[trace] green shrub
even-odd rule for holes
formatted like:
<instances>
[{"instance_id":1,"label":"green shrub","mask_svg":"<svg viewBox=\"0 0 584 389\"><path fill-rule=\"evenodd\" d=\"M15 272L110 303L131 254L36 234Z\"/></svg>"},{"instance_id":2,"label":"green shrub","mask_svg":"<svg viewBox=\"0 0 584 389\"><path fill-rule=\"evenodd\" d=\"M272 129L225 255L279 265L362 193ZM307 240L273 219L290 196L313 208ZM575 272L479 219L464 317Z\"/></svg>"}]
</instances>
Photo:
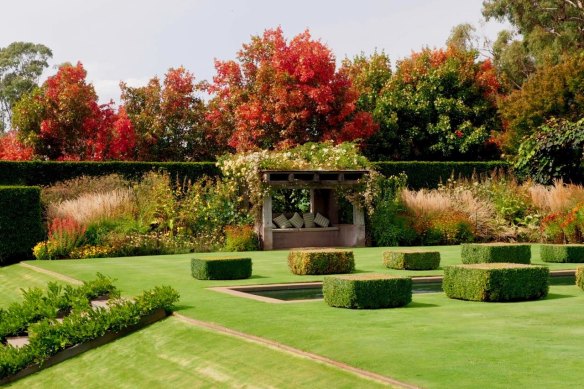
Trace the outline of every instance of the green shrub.
<instances>
[{"instance_id":1,"label":"green shrub","mask_svg":"<svg viewBox=\"0 0 584 389\"><path fill-rule=\"evenodd\" d=\"M249 278L252 273L252 262L251 258L221 257L217 258L192 258L191 263L191 271L194 278L201 280L223 280L242 279Z\"/></svg>"},{"instance_id":2,"label":"green shrub","mask_svg":"<svg viewBox=\"0 0 584 389\"><path fill-rule=\"evenodd\" d=\"M404 250L397 251L385 251L383 254L383 263L387 268L409 270L431 270L438 269L440 262L440 253L436 251Z\"/></svg>"},{"instance_id":3,"label":"green shrub","mask_svg":"<svg viewBox=\"0 0 584 389\"><path fill-rule=\"evenodd\" d=\"M352 250L332 249L297 249L295 250L290 250L288 257L288 264L292 273L299 275L313 275L334 274L351 273L355 268L354 256Z\"/></svg>"},{"instance_id":4,"label":"green shrub","mask_svg":"<svg viewBox=\"0 0 584 389\"><path fill-rule=\"evenodd\" d=\"M440 183L444 183L452 176L456 178L460 177L469 178L475 175L487 174L496 170L503 171L508 170L509 164L504 161L472 162L437 162L415 161L391 161L387 162L374 162L373 165L379 172L386 176L397 175L403 172L408 176L408 187L412 189L431 188L437 188Z\"/></svg>"},{"instance_id":5,"label":"green shrub","mask_svg":"<svg viewBox=\"0 0 584 389\"><path fill-rule=\"evenodd\" d=\"M410 278L379 274L356 274L354 275L330 276L324 278L323 287L324 300L329 306L356 309L366 309L389 308L404 306L411 302L412 296L412 282Z\"/></svg>"},{"instance_id":6,"label":"green shrub","mask_svg":"<svg viewBox=\"0 0 584 389\"><path fill-rule=\"evenodd\" d=\"M35 245L43 239L44 234L41 214L40 197L40 188L36 187L18 187L0 187L0 266L10 263L18 261L32 258L32 250Z\"/></svg>"},{"instance_id":7,"label":"green shrub","mask_svg":"<svg viewBox=\"0 0 584 389\"><path fill-rule=\"evenodd\" d=\"M511 263L530 264L531 260L531 249L529 245L523 244L489 243L484 244L463 244L461 252L462 263L466 264L479 263Z\"/></svg>"},{"instance_id":8,"label":"green shrub","mask_svg":"<svg viewBox=\"0 0 584 389\"><path fill-rule=\"evenodd\" d=\"M554 262L577 263L584 263L584 244L568 244L564 245L560 244L552 244L548 245L540 245L540 252L541 260L545 262Z\"/></svg>"},{"instance_id":9,"label":"green shrub","mask_svg":"<svg viewBox=\"0 0 584 389\"><path fill-rule=\"evenodd\" d=\"M259 240L257 235L254 231L252 226L246 225L241 226L225 226L225 237L226 241L225 246L225 251L255 251L259 249Z\"/></svg>"},{"instance_id":10,"label":"green shrub","mask_svg":"<svg viewBox=\"0 0 584 389\"><path fill-rule=\"evenodd\" d=\"M152 171L164 171L169 173L172 178L182 182L186 180L194 181L203 176L217 176L221 174L214 162L127 162L123 161L89 162L25 161L21 162L7 161L0 161L0 185L33 185L46 186L60 181L67 180L82 176L102 176L112 174L118 174L129 180L138 180L146 173Z\"/></svg>"},{"instance_id":11,"label":"green shrub","mask_svg":"<svg viewBox=\"0 0 584 389\"><path fill-rule=\"evenodd\" d=\"M576 285L582 289L583 291L584 289L584 266L583 266L576 268Z\"/></svg>"},{"instance_id":12,"label":"green shrub","mask_svg":"<svg viewBox=\"0 0 584 389\"><path fill-rule=\"evenodd\" d=\"M476 301L498 302L532 300L541 298L546 296L548 292L548 285L549 269L545 266L505 263L481 263L463 265L449 266L444 268L443 290L449 298Z\"/></svg>"}]
</instances>

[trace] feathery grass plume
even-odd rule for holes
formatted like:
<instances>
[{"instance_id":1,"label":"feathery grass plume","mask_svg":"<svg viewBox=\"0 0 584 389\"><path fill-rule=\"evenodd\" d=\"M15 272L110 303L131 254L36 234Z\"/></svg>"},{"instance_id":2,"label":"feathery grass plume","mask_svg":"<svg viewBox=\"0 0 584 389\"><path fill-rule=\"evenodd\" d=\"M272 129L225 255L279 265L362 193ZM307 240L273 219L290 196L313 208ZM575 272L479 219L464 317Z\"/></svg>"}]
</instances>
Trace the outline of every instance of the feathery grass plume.
<instances>
[{"instance_id":1,"label":"feathery grass plume","mask_svg":"<svg viewBox=\"0 0 584 389\"><path fill-rule=\"evenodd\" d=\"M554 180L553 186L545 186L540 184L530 185L528 189L533 203L535 207L545 213L555 213L564 212L572 208L578 204L584 202L584 187L580 185L570 184L564 184L562 180Z\"/></svg>"}]
</instances>

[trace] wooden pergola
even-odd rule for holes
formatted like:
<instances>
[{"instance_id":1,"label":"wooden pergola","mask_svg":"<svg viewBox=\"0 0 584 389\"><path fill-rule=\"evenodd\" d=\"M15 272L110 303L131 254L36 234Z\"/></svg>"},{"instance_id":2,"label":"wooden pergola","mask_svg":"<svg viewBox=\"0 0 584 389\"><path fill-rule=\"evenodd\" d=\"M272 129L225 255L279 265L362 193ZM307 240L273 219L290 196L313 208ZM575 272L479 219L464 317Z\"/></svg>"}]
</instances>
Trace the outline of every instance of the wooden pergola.
<instances>
[{"instance_id":1,"label":"wooden pergola","mask_svg":"<svg viewBox=\"0 0 584 389\"><path fill-rule=\"evenodd\" d=\"M310 213L319 213L327 217L331 223L329 227L299 228L277 228L272 221L275 216L272 210L272 199L270 195L263 200L261 224L256 227L264 250L281 249L304 247L352 247L365 245L365 226L363 209L353 205L353 224L339 224L339 207L336 191L341 187L354 186L358 184L360 179L369 173L367 170L296 170L285 171L265 170L260 172L262 176L262 180L272 188L285 189L310 189Z\"/></svg>"}]
</instances>

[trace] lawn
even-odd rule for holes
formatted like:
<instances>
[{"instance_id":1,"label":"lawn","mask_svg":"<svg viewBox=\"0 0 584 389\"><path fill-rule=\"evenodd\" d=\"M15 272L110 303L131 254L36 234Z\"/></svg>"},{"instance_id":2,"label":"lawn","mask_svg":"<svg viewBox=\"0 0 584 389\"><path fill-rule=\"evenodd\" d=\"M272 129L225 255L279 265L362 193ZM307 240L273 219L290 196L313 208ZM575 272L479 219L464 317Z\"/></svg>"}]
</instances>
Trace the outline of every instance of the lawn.
<instances>
[{"instance_id":1,"label":"lawn","mask_svg":"<svg viewBox=\"0 0 584 389\"><path fill-rule=\"evenodd\" d=\"M181 292L180 313L197 319L216 323L244 332L270 339L419 386L436 388L471 387L577 387L584 379L584 360L580 357L584 346L584 309L584 293L575 286L551 286L549 298L539 301L516 303L481 303L450 300L442 293L415 295L412 303L405 308L382 310L349 310L329 308L322 300L291 304L269 304L206 290L210 286L308 281L323 279L318 276L295 276L288 272L285 251L248 253L254 260L254 274L251 279L240 281L197 281L190 276L190 259L194 254L182 255L72 261L30 262L35 265L81 279L92 279L98 271L118 279L117 284L128 295L159 284L169 284ZM381 248L355 249L357 271L365 272L406 273L384 269L381 264ZM438 247L442 255L442 265L460 263L460 247ZM127 368L123 364L114 366L115 374L124 375ZM570 264L550 264L550 269L575 268ZM443 273L439 270L407 273L424 275ZM539 250L533 249L533 263L539 263ZM48 376L50 369L37 377ZM80 375L86 373L81 364Z\"/></svg>"}]
</instances>

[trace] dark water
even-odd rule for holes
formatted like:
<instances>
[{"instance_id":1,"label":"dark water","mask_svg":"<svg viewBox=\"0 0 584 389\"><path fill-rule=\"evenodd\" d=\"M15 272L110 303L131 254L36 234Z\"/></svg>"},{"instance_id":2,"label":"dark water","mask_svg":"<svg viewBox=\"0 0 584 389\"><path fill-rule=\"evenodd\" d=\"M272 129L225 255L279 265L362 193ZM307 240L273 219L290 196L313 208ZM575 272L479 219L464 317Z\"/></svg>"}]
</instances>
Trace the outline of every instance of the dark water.
<instances>
[{"instance_id":1,"label":"dark water","mask_svg":"<svg viewBox=\"0 0 584 389\"><path fill-rule=\"evenodd\" d=\"M286 289L274 290L267 290L253 291L245 292L255 295L287 301L300 300L322 299L323 297L322 287L320 286L309 288ZM442 292L442 286L440 281L436 282L414 283L412 285L412 293L414 294L433 293ZM562 277L550 277L550 285L575 285L575 276L564 276Z\"/></svg>"}]
</instances>

